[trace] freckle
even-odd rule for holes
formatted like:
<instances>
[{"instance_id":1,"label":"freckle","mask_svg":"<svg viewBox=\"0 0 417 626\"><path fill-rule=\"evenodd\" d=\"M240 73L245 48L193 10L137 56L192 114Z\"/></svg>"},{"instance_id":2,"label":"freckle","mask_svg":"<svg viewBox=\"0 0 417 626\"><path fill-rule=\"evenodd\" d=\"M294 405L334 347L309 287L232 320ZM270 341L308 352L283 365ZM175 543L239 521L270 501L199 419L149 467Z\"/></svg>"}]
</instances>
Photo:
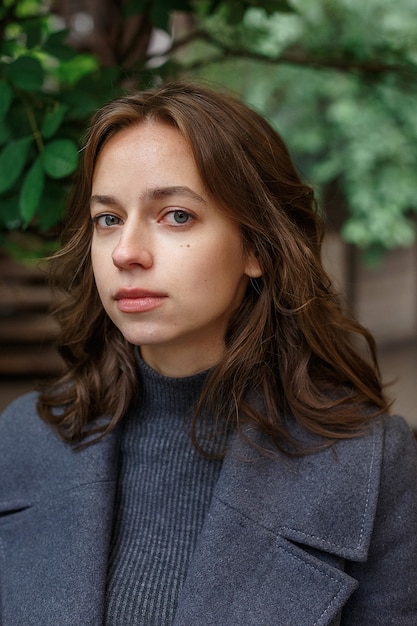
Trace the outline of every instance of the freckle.
<instances>
[{"instance_id":1,"label":"freckle","mask_svg":"<svg viewBox=\"0 0 417 626\"><path fill-rule=\"evenodd\" d=\"M185 247L189 248L190 246L190 244L186 244L188 245Z\"/></svg>"}]
</instances>

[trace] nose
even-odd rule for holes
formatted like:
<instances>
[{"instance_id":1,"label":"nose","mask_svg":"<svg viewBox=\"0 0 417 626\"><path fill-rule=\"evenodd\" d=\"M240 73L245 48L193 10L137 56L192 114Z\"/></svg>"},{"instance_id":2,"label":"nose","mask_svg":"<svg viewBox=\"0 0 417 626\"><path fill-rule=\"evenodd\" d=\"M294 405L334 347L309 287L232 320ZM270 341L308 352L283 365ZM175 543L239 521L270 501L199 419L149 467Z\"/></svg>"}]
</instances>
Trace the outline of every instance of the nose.
<instances>
[{"instance_id":1,"label":"nose","mask_svg":"<svg viewBox=\"0 0 417 626\"><path fill-rule=\"evenodd\" d=\"M153 262L153 256L150 238L146 234L143 229L136 227L129 228L126 224L112 253L112 260L116 268L121 269L130 269L136 267L148 268L152 266Z\"/></svg>"}]
</instances>

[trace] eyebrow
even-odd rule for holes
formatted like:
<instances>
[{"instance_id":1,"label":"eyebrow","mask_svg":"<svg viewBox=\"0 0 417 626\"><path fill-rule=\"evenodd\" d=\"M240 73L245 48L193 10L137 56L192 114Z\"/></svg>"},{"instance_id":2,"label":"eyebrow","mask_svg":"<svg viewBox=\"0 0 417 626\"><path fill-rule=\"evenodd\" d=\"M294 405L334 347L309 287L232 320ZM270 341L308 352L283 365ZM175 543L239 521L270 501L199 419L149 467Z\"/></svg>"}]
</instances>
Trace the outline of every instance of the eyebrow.
<instances>
[{"instance_id":1,"label":"eyebrow","mask_svg":"<svg viewBox=\"0 0 417 626\"><path fill-rule=\"evenodd\" d=\"M145 201L154 199L156 200L171 197L185 197L205 205L206 203L205 199L187 186L169 186L165 187L160 187L150 188L140 195L140 199ZM110 195L94 194L91 198L90 203L93 204L95 203L109 206L117 204L117 199Z\"/></svg>"}]
</instances>

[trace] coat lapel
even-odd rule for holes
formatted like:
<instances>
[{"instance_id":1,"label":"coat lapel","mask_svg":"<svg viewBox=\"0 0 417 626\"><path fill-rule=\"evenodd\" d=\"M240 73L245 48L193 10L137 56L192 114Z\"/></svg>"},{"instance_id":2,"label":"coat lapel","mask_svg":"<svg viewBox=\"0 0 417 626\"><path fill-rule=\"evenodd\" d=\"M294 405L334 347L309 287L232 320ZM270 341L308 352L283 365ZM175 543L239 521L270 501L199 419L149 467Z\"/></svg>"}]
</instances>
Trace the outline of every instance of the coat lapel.
<instances>
[{"instance_id":1,"label":"coat lapel","mask_svg":"<svg viewBox=\"0 0 417 626\"><path fill-rule=\"evenodd\" d=\"M0 502L0 547L2 603L0 612L4 626L37 625L48 626L81 624L85 626L97 626L102 623L107 562L111 530L111 523L117 472L117 437L113 435L82 451L75 452L58 440L51 443L52 434L48 434L48 456L29 466L39 468L39 473L14 482L22 487L12 500ZM42 455L39 449L31 454Z\"/></svg>"},{"instance_id":2,"label":"coat lapel","mask_svg":"<svg viewBox=\"0 0 417 626\"><path fill-rule=\"evenodd\" d=\"M232 626L270 624L330 626L337 624L343 606L358 584L343 572L344 559L366 560L378 493L380 448L382 440L377 428L366 437L338 443L334 448L301 458L261 455L235 437L225 460L178 605L175 626ZM0 487L0 613L4 626L45 626L68 625L99 626L103 619L105 585L117 475L119 435L117 431L89 448L76 452L56 438L51 429L37 419L25 424L26 437L20 438L19 415L11 415L6 430L11 436L0 441L2 476Z\"/></svg>"},{"instance_id":3,"label":"coat lapel","mask_svg":"<svg viewBox=\"0 0 417 626\"><path fill-rule=\"evenodd\" d=\"M334 448L301 458L265 457L235 438L224 464L178 606L175 626L189 626L197 624L231 626L269 624L284 624L288 626L321 626L338 624L342 608L357 586L357 582L342 571L345 558L361 561L366 558L377 499L379 472L378 458L379 438L375 432L364 438L338 443Z\"/></svg>"}]
</instances>

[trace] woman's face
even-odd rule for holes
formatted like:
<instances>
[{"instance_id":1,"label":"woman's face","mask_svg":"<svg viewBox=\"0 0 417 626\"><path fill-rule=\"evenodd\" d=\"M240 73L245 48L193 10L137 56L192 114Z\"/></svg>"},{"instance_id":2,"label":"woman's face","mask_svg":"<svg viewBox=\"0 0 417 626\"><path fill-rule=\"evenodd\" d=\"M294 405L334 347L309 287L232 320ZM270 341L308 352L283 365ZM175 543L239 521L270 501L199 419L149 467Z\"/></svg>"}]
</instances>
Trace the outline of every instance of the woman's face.
<instances>
[{"instance_id":1,"label":"woman's face","mask_svg":"<svg viewBox=\"0 0 417 626\"><path fill-rule=\"evenodd\" d=\"M94 224L91 255L97 289L106 312L128 341L141 347L142 356L149 365L167 376L184 376L206 369L219 361L223 353L225 333L231 316L243 298L249 277L260 277L261 271L254 256L244 251L239 227L228 218L208 195L199 176L190 147L178 130L164 123L145 122L121 130L106 143L97 159L92 186L91 213Z\"/></svg>"}]
</instances>

